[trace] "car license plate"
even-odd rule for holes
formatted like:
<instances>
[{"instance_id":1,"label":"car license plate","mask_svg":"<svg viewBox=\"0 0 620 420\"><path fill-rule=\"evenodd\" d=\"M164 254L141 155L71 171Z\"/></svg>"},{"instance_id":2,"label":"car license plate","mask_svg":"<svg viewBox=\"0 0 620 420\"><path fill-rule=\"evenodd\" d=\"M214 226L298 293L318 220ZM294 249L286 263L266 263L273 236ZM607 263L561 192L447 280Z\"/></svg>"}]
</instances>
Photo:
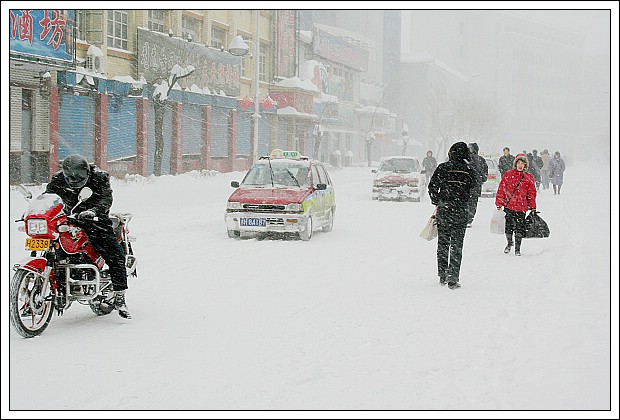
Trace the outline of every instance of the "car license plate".
<instances>
[{"instance_id":1,"label":"car license plate","mask_svg":"<svg viewBox=\"0 0 620 420\"><path fill-rule=\"evenodd\" d=\"M247 227L266 227L266 219L260 218L241 218L240 221L240 226Z\"/></svg>"},{"instance_id":2,"label":"car license plate","mask_svg":"<svg viewBox=\"0 0 620 420\"><path fill-rule=\"evenodd\" d=\"M50 244L50 239L28 238L27 237L25 246L27 250L38 251L40 251L48 249Z\"/></svg>"}]
</instances>

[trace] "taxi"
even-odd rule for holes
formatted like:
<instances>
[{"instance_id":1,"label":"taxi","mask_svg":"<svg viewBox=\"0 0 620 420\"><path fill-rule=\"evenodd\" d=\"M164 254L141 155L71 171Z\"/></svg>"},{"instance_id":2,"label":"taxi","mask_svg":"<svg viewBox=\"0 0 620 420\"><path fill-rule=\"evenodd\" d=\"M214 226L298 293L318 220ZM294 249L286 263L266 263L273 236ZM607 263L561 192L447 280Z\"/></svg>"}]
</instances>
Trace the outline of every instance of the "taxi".
<instances>
[{"instance_id":1,"label":"taxi","mask_svg":"<svg viewBox=\"0 0 620 420\"><path fill-rule=\"evenodd\" d=\"M232 180L231 185L236 190L228 197L225 219L228 235L232 238L273 233L293 234L306 242L311 239L313 232L320 230L327 232L332 231L336 208L334 187L327 171L321 162L311 160L295 151L285 151L281 149L274 149L269 156L262 157L249 169L241 183Z\"/></svg>"}]
</instances>

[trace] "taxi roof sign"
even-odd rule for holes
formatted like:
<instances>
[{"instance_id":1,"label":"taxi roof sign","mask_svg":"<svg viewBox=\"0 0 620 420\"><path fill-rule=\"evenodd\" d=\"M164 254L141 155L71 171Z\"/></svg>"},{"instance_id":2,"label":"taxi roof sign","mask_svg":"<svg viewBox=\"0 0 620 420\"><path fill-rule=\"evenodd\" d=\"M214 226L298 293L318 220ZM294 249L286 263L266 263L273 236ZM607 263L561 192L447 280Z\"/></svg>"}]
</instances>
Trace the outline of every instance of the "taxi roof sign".
<instances>
[{"instance_id":1,"label":"taxi roof sign","mask_svg":"<svg viewBox=\"0 0 620 420\"><path fill-rule=\"evenodd\" d=\"M270 155L271 160L272 159L291 159L298 160L302 157L301 156L298 151L285 151L281 149L273 149Z\"/></svg>"}]
</instances>

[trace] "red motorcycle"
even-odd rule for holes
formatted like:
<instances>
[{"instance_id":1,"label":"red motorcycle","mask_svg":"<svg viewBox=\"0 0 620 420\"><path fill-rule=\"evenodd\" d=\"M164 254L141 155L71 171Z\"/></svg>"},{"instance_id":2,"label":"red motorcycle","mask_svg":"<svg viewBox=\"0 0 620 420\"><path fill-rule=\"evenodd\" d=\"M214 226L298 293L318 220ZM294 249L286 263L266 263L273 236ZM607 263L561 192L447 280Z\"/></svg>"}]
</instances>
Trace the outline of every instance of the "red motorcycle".
<instances>
[{"instance_id":1,"label":"red motorcycle","mask_svg":"<svg viewBox=\"0 0 620 420\"><path fill-rule=\"evenodd\" d=\"M20 185L20 190L29 202L28 210L21 219L15 221L25 223L17 229L23 231L29 236L26 240L25 247L31 255L15 265L10 290L10 320L16 331L25 338L30 338L41 334L48 326L55 308L59 316L75 301L81 304L87 304L96 315L108 315L113 309L114 294L111 280L105 261L91 245L84 230L79 227L73 210L92 195L92 190L87 187L82 189L79 194L78 203L68 213L59 195L53 194L43 194L33 200L30 192ZM125 252L126 267L128 275L137 276L136 263L131 244L135 239L129 235L128 224L132 217L129 213L110 213L115 233Z\"/></svg>"}]
</instances>

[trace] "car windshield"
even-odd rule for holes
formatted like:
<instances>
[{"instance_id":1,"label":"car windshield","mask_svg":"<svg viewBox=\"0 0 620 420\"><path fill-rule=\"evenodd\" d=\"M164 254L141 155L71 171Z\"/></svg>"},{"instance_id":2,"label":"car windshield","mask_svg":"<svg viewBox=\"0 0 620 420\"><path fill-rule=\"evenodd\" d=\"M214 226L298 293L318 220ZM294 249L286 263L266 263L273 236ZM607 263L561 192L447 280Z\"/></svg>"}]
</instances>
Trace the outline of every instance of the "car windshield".
<instances>
[{"instance_id":1,"label":"car windshield","mask_svg":"<svg viewBox=\"0 0 620 420\"><path fill-rule=\"evenodd\" d=\"M382 162L378 171L385 172L407 173L414 172L419 172L419 166L417 161L412 159L390 159Z\"/></svg>"},{"instance_id":2,"label":"car windshield","mask_svg":"<svg viewBox=\"0 0 620 420\"><path fill-rule=\"evenodd\" d=\"M264 187L268 186L283 187L297 187L306 188L310 186L309 165L289 160L271 160L271 166L267 160L253 165L249 170L241 184L244 186L257 186Z\"/></svg>"}]
</instances>

